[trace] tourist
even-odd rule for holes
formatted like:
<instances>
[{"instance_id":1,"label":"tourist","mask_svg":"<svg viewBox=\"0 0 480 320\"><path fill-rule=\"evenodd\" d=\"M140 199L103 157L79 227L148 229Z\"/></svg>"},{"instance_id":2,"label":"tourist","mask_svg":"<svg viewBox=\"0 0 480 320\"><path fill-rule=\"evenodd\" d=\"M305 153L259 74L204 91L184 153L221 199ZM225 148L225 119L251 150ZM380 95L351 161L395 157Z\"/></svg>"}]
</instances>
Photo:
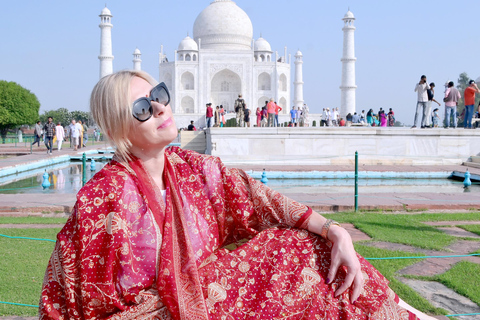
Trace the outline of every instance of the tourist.
<instances>
[{"instance_id":1,"label":"tourist","mask_svg":"<svg viewBox=\"0 0 480 320\"><path fill-rule=\"evenodd\" d=\"M309 108L307 104L304 104L303 107L302 112L303 124L305 127L309 127L310 126L309 117Z\"/></svg>"},{"instance_id":2,"label":"tourist","mask_svg":"<svg viewBox=\"0 0 480 320\"><path fill-rule=\"evenodd\" d=\"M384 111L381 107L378 113L378 118L381 127L387 127L387 116Z\"/></svg>"},{"instance_id":3,"label":"tourist","mask_svg":"<svg viewBox=\"0 0 480 320\"><path fill-rule=\"evenodd\" d=\"M190 123L187 128L187 131L196 131L196 129L194 125L194 121L192 120L191 119Z\"/></svg>"},{"instance_id":4,"label":"tourist","mask_svg":"<svg viewBox=\"0 0 480 320\"><path fill-rule=\"evenodd\" d=\"M360 117L360 123L364 125L366 122L366 117L365 110L362 110Z\"/></svg>"},{"instance_id":5,"label":"tourist","mask_svg":"<svg viewBox=\"0 0 480 320\"><path fill-rule=\"evenodd\" d=\"M339 116L339 114L338 107L336 108L332 108L332 125L334 126L338 126Z\"/></svg>"},{"instance_id":6,"label":"tourist","mask_svg":"<svg viewBox=\"0 0 480 320\"><path fill-rule=\"evenodd\" d=\"M80 133L79 140L79 144L78 148L81 148L83 146L84 136L84 128L83 124L81 120L79 120L76 124L79 129Z\"/></svg>"},{"instance_id":7,"label":"tourist","mask_svg":"<svg viewBox=\"0 0 480 320\"><path fill-rule=\"evenodd\" d=\"M355 124L360 124L360 117L355 111L354 114L352 116L352 123Z\"/></svg>"},{"instance_id":8,"label":"tourist","mask_svg":"<svg viewBox=\"0 0 480 320\"><path fill-rule=\"evenodd\" d=\"M38 145L38 147L40 147L40 143L42 134L41 122L39 121L36 122L34 129L34 140L31 145L33 146L36 142Z\"/></svg>"},{"instance_id":9,"label":"tourist","mask_svg":"<svg viewBox=\"0 0 480 320\"><path fill-rule=\"evenodd\" d=\"M52 154L53 146L53 138L55 134L55 124L53 123L53 119L52 117L48 117L48 121L44 126L43 128L45 137L45 142L47 149L47 154Z\"/></svg>"},{"instance_id":10,"label":"tourist","mask_svg":"<svg viewBox=\"0 0 480 320\"><path fill-rule=\"evenodd\" d=\"M245 103L244 117L245 127L250 127L250 113L251 113L246 104Z\"/></svg>"},{"instance_id":11,"label":"tourist","mask_svg":"<svg viewBox=\"0 0 480 320\"><path fill-rule=\"evenodd\" d=\"M177 136L168 90L163 83L156 85L152 77L141 71L121 71L102 78L92 91L90 106L95 122L105 131L116 148L114 158L79 191L74 209L64 227L57 235L57 242L46 271L39 306L41 319L77 318L88 319L208 319L239 318L273 319L303 317L310 319L358 319L408 316L397 296L389 289L387 280L364 259L356 254L349 233L333 221L280 194L248 176L243 170L228 168L216 157L168 146ZM235 248L225 249L232 244Z\"/></svg>"},{"instance_id":12,"label":"tourist","mask_svg":"<svg viewBox=\"0 0 480 320\"><path fill-rule=\"evenodd\" d=\"M261 126L262 114L260 107L257 107L256 114L257 119L256 124L257 127L260 127Z\"/></svg>"},{"instance_id":13,"label":"tourist","mask_svg":"<svg viewBox=\"0 0 480 320\"><path fill-rule=\"evenodd\" d=\"M433 127L436 128L439 126L440 120L439 113L439 109L437 108L436 107L433 111Z\"/></svg>"},{"instance_id":14,"label":"tourist","mask_svg":"<svg viewBox=\"0 0 480 320\"><path fill-rule=\"evenodd\" d=\"M206 106L206 127L209 128L210 128L212 124L211 124L213 116L213 110L211 106L212 106L212 103L207 103Z\"/></svg>"},{"instance_id":15,"label":"tourist","mask_svg":"<svg viewBox=\"0 0 480 320\"><path fill-rule=\"evenodd\" d=\"M267 127L268 122L267 120L268 118L268 114L266 104L262 109L262 118L261 122L262 122L261 126L263 127Z\"/></svg>"},{"instance_id":16,"label":"tourist","mask_svg":"<svg viewBox=\"0 0 480 320\"><path fill-rule=\"evenodd\" d=\"M86 147L88 140L88 127L85 122L84 124L83 122L82 134L83 132L83 147Z\"/></svg>"},{"instance_id":17,"label":"tourist","mask_svg":"<svg viewBox=\"0 0 480 320\"><path fill-rule=\"evenodd\" d=\"M346 126L349 127L352 125L352 121L353 117L351 113L348 113L346 116Z\"/></svg>"},{"instance_id":18,"label":"tourist","mask_svg":"<svg viewBox=\"0 0 480 320\"><path fill-rule=\"evenodd\" d=\"M321 127L326 126L327 126L327 117L328 119L327 113L325 108L323 108L320 121L320 125Z\"/></svg>"},{"instance_id":19,"label":"tourist","mask_svg":"<svg viewBox=\"0 0 480 320\"><path fill-rule=\"evenodd\" d=\"M392 108L389 108L388 117L388 125L389 127L393 127L395 123L395 118L394 113Z\"/></svg>"},{"instance_id":20,"label":"tourist","mask_svg":"<svg viewBox=\"0 0 480 320\"><path fill-rule=\"evenodd\" d=\"M60 151L62 146L62 143L65 137L65 132L63 127L60 122L58 122L56 128L55 126L55 131L57 146L58 151Z\"/></svg>"},{"instance_id":21,"label":"tourist","mask_svg":"<svg viewBox=\"0 0 480 320\"><path fill-rule=\"evenodd\" d=\"M221 118L220 127L224 127L226 122L225 121L225 111L223 105L220 105L220 114Z\"/></svg>"},{"instance_id":22,"label":"tourist","mask_svg":"<svg viewBox=\"0 0 480 320\"><path fill-rule=\"evenodd\" d=\"M271 98L267 105L268 123L268 127L274 127L276 108L276 103L275 103L273 98Z\"/></svg>"},{"instance_id":23,"label":"tourist","mask_svg":"<svg viewBox=\"0 0 480 320\"><path fill-rule=\"evenodd\" d=\"M341 127L346 126L346 122L345 119L341 118L340 118L339 122L339 126Z\"/></svg>"},{"instance_id":24,"label":"tourist","mask_svg":"<svg viewBox=\"0 0 480 320\"><path fill-rule=\"evenodd\" d=\"M427 89L427 93L428 99L426 111L425 127L428 128L432 126L432 101L437 103L440 107L441 104L437 101L434 98L434 92L435 82L434 84L433 82L429 84L430 88L431 89Z\"/></svg>"},{"instance_id":25,"label":"tourist","mask_svg":"<svg viewBox=\"0 0 480 320\"><path fill-rule=\"evenodd\" d=\"M373 118L374 114L373 113L373 109L370 109L367 113L367 120L368 126L373 126L374 124Z\"/></svg>"},{"instance_id":26,"label":"tourist","mask_svg":"<svg viewBox=\"0 0 480 320\"><path fill-rule=\"evenodd\" d=\"M458 101L462 98L459 92L454 86L454 82L449 80L443 101L445 102L445 128L448 129L451 125L453 128L457 128L457 119L456 112Z\"/></svg>"},{"instance_id":27,"label":"tourist","mask_svg":"<svg viewBox=\"0 0 480 320\"><path fill-rule=\"evenodd\" d=\"M214 127L220 127L220 107L218 106L217 105L214 113Z\"/></svg>"},{"instance_id":28,"label":"tourist","mask_svg":"<svg viewBox=\"0 0 480 320\"><path fill-rule=\"evenodd\" d=\"M295 125L296 127L297 121L296 123L297 117L297 111L295 106L293 106L291 111L290 112L291 121L294 127Z\"/></svg>"},{"instance_id":29,"label":"tourist","mask_svg":"<svg viewBox=\"0 0 480 320\"><path fill-rule=\"evenodd\" d=\"M421 128L425 128L425 121L427 116L426 114L427 104L428 100L427 89L431 89L427 83L427 79L425 75L422 75L420 81L416 85L414 91L417 92L417 104L413 127L410 128L416 128L417 122L418 117L419 119L419 114L422 113Z\"/></svg>"},{"instance_id":30,"label":"tourist","mask_svg":"<svg viewBox=\"0 0 480 320\"><path fill-rule=\"evenodd\" d=\"M297 123L297 127L303 127L304 123L303 122L303 116L302 107L300 106L298 107L297 108L297 118L296 116Z\"/></svg>"},{"instance_id":31,"label":"tourist","mask_svg":"<svg viewBox=\"0 0 480 320\"><path fill-rule=\"evenodd\" d=\"M332 115L332 113L331 113L329 108L327 108L326 111L326 116L327 126L329 127L333 126Z\"/></svg>"},{"instance_id":32,"label":"tourist","mask_svg":"<svg viewBox=\"0 0 480 320\"><path fill-rule=\"evenodd\" d=\"M76 121L73 119L72 118L71 123L69 126L71 143L71 147L75 148L74 149L74 151L77 151L78 146L79 142L80 132L79 128L77 125Z\"/></svg>"},{"instance_id":33,"label":"tourist","mask_svg":"<svg viewBox=\"0 0 480 320\"><path fill-rule=\"evenodd\" d=\"M242 94L238 94L238 100L237 98L234 105L234 109L236 113L236 126L239 127L243 127L245 103L244 99L242 98Z\"/></svg>"},{"instance_id":34,"label":"tourist","mask_svg":"<svg viewBox=\"0 0 480 320\"><path fill-rule=\"evenodd\" d=\"M480 92L480 91L474 80L470 80L469 82L469 86L465 89L464 94L465 110L464 125L464 129L472 129L472 120L474 112L475 98L475 94L479 92Z\"/></svg>"},{"instance_id":35,"label":"tourist","mask_svg":"<svg viewBox=\"0 0 480 320\"><path fill-rule=\"evenodd\" d=\"M279 127L280 126L279 123L279 111L281 111L284 109L280 107L277 103L278 102L274 102L275 104L275 127Z\"/></svg>"}]
</instances>

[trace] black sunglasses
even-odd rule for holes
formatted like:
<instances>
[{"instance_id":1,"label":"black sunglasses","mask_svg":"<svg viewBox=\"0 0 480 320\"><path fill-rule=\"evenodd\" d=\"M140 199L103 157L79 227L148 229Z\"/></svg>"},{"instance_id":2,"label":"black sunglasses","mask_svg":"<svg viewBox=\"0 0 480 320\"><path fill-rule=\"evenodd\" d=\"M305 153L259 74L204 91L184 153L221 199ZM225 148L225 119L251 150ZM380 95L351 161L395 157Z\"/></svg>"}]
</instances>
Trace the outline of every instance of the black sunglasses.
<instances>
[{"instance_id":1,"label":"black sunglasses","mask_svg":"<svg viewBox=\"0 0 480 320\"><path fill-rule=\"evenodd\" d=\"M142 122L146 121L152 117L153 113L153 109L150 101L154 101L166 106L170 103L170 95L168 89L163 82L153 88L150 92L150 97L142 97L138 99L133 102L132 111L133 116L139 121Z\"/></svg>"}]
</instances>

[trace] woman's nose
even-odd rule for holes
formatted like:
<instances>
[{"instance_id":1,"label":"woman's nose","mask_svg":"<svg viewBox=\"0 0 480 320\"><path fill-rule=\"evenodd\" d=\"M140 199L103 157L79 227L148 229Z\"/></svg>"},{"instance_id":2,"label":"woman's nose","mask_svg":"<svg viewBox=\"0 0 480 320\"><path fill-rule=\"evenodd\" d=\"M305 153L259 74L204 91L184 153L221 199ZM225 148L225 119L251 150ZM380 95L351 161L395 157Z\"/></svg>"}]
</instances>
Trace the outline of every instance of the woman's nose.
<instances>
[{"instance_id":1,"label":"woman's nose","mask_svg":"<svg viewBox=\"0 0 480 320\"><path fill-rule=\"evenodd\" d=\"M154 101L151 102L152 106L154 115L160 115L164 113L166 108L166 106L161 103Z\"/></svg>"}]
</instances>

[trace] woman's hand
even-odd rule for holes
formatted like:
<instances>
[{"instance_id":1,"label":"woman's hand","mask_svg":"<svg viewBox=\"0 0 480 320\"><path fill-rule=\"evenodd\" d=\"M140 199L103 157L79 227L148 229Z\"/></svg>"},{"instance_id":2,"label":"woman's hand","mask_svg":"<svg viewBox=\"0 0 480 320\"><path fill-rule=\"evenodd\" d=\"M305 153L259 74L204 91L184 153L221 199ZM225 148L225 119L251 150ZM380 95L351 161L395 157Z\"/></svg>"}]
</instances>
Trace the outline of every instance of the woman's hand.
<instances>
[{"instance_id":1,"label":"woman's hand","mask_svg":"<svg viewBox=\"0 0 480 320\"><path fill-rule=\"evenodd\" d=\"M352 287L352 291L350 298L351 303L354 303L358 298L364 285L364 281L359 261L353 246L351 237L345 229L335 225L332 225L329 230L328 234L328 238L333 244L331 255L331 263L329 273L327 279L327 284L330 284L335 279L339 266L346 266L346 276L344 282L335 292L335 296L338 296L344 292L349 288Z\"/></svg>"}]
</instances>

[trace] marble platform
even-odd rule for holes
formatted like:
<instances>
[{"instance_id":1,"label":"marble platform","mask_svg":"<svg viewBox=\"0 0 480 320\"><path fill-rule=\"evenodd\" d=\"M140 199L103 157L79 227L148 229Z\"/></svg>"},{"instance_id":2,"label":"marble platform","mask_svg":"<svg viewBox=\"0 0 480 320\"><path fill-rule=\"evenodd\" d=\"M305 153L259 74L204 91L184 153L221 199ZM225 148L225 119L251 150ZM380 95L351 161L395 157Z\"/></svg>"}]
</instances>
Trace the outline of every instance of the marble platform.
<instances>
[{"instance_id":1,"label":"marble platform","mask_svg":"<svg viewBox=\"0 0 480 320\"><path fill-rule=\"evenodd\" d=\"M207 144L206 153L221 157L225 163L252 163L276 165L283 164L315 164L328 165L353 164L355 152L358 151L360 165L384 164L393 165L420 165L459 164L468 161L470 157L480 155L480 130L452 129L439 128L435 129L387 128L365 127L335 127L283 128L211 128L207 130L206 140Z\"/></svg>"}]
</instances>

